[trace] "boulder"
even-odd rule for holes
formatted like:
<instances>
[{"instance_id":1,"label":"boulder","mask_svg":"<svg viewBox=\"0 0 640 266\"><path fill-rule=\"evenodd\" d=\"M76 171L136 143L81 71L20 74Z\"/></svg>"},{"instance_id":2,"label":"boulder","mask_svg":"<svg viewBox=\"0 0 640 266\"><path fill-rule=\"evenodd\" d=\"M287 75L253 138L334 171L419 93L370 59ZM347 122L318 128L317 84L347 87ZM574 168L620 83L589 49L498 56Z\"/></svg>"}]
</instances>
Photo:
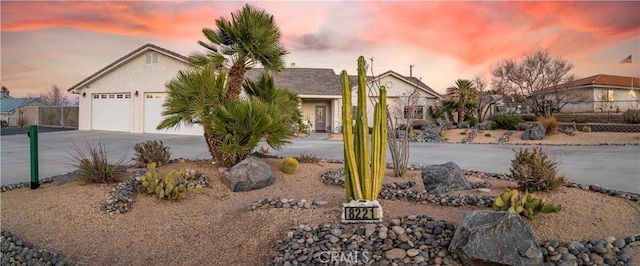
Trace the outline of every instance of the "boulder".
<instances>
[{"instance_id":1,"label":"boulder","mask_svg":"<svg viewBox=\"0 0 640 266\"><path fill-rule=\"evenodd\" d=\"M442 118L438 117L436 120L436 125L439 126L444 126L445 124L445 123Z\"/></svg>"},{"instance_id":2,"label":"boulder","mask_svg":"<svg viewBox=\"0 0 640 266\"><path fill-rule=\"evenodd\" d=\"M450 243L449 252L460 258L464 265L543 265L543 255L535 241L534 233L525 221L518 214L509 212L500 212L484 210L466 212Z\"/></svg>"},{"instance_id":3,"label":"boulder","mask_svg":"<svg viewBox=\"0 0 640 266\"><path fill-rule=\"evenodd\" d=\"M534 127L530 129L526 129L523 133L521 138L524 140L542 140L546 134L546 130L542 125L538 123Z\"/></svg>"},{"instance_id":4,"label":"boulder","mask_svg":"<svg viewBox=\"0 0 640 266\"><path fill-rule=\"evenodd\" d=\"M439 134L442 129L442 126L428 125L425 125L421 126L422 133L416 135L410 139L410 141L415 142L442 142L443 140L441 136Z\"/></svg>"},{"instance_id":5,"label":"boulder","mask_svg":"<svg viewBox=\"0 0 640 266\"><path fill-rule=\"evenodd\" d=\"M268 164L260 158L250 156L229 169L228 171L224 172L223 182L234 192L243 191L250 191L250 190L263 188L271 185L274 183L275 177Z\"/></svg>"},{"instance_id":6,"label":"boulder","mask_svg":"<svg viewBox=\"0 0 640 266\"><path fill-rule=\"evenodd\" d=\"M492 125L491 121L485 121L478 123L478 125L477 125L480 130L490 130L491 128L491 123Z\"/></svg>"},{"instance_id":7,"label":"boulder","mask_svg":"<svg viewBox=\"0 0 640 266\"><path fill-rule=\"evenodd\" d=\"M422 168L421 173L422 180L425 188L429 193L442 193L450 191L472 189L472 187L466 178L464 173L456 163L452 162L440 165L429 165Z\"/></svg>"},{"instance_id":8,"label":"boulder","mask_svg":"<svg viewBox=\"0 0 640 266\"><path fill-rule=\"evenodd\" d=\"M470 128L470 123L466 121L461 121L463 122L459 122L458 125L459 128Z\"/></svg>"}]
</instances>

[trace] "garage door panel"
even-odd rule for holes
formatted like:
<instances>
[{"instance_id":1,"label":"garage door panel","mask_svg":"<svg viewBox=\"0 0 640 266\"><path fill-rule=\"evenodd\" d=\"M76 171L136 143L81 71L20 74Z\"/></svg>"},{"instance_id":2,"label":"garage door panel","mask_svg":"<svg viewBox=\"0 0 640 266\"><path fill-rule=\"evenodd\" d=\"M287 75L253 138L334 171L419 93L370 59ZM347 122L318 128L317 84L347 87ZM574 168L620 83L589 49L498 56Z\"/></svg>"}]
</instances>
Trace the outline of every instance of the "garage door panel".
<instances>
[{"instance_id":1,"label":"garage door panel","mask_svg":"<svg viewBox=\"0 0 640 266\"><path fill-rule=\"evenodd\" d=\"M163 119L162 113L164 109L163 105L167 95L167 93L145 93L144 110L144 133L169 134L192 135L203 135L203 128L199 125L189 125L181 124L179 128L173 128L160 130L156 129Z\"/></svg>"},{"instance_id":2,"label":"garage door panel","mask_svg":"<svg viewBox=\"0 0 640 266\"><path fill-rule=\"evenodd\" d=\"M126 132L131 132L131 101L130 94L121 93L121 94L114 93L110 94L93 94L92 105L92 129L95 130L115 131Z\"/></svg>"}]
</instances>

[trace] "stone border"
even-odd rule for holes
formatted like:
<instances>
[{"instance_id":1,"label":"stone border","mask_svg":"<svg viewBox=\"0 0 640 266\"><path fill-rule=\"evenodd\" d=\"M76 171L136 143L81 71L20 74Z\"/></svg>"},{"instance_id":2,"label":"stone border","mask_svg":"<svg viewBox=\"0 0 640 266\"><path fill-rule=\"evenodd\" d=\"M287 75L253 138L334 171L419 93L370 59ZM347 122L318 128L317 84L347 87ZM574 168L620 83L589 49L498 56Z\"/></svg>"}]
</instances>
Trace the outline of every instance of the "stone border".
<instances>
[{"instance_id":1,"label":"stone border","mask_svg":"<svg viewBox=\"0 0 640 266\"><path fill-rule=\"evenodd\" d=\"M0 265L81 265L80 263L76 264L72 263L63 256L47 250L34 248L34 246L25 242L19 237L8 231L2 230L0 234Z\"/></svg>"},{"instance_id":2,"label":"stone border","mask_svg":"<svg viewBox=\"0 0 640 266\"><path fill-rule=\"evenodd\" d=\"M250 210L264 209L277 208L300 209L313 209L319 206L328 204L328 202L324 201L301 199L300 200L283 198L264 198L250 204L247 209Z\"/></svg>"}]
</instances>

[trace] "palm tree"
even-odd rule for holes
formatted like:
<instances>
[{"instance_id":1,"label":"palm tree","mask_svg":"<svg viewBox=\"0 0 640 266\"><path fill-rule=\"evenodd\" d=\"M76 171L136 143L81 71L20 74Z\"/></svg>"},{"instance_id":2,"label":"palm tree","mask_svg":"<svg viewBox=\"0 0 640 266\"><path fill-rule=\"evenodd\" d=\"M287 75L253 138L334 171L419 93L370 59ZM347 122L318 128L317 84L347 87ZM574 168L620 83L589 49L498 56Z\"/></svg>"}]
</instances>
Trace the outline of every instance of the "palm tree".
<instances>
[{"instance_id":1,"label":"palm tree","mask_svg":"<svg viewBox=\"0 0 640 266\"><path fill-rule=\"evenodd\" d=\"M217 75L212 68L195 68L184 71L180 71L176 77L168 82L166 86L168 93L168 97L163 105L164 109L162 115L167 117L157 126L157 129L175 128L179 128L181 124L191 125L194 124L201 124L204 129L204 137L212 157L217 160L219 156L219 146L211 133L211 129L214 119L214 108L221 104L226 95L228 86L225 71L221 70Z\"/></svg>"},{"instance_id":2,"label":"palm tree","mask_svg":"<svg viewBox=\"0 0 640 266\"><path fill-rule=\"evenodd\" d=\"M284 55L289 53L280 42L280 31L272 15L263 10L246 4L243 9L232 14L231 22L223 17L216 20L217 31L204 27L203 32L208 42L198 41L199 44L208 50L207 54L197 53L190 56L190 61L198 66L229 67L229 88L225 101L237 99L240 93L246 70L260 64L268 71L279 72L284 68Z\"/></svg>"},{"instance_id":3,"label":"palm tree","mask_svg":"<svg viewBox=\"0 0 640 266\"><path fill-rule=\"evenodd\" d=\"M465 106L469 103L474 102L479 95L479 93L472 82L468 80L464 79L459 79L455 82L455 86L447 88L447 92L451 99L457 106L457 121L459 124L462 120L463 115L465 110Z\"/></svg>"},{"instance_id":4,"label":"palm tree","mask_svg":"<svg viewBox=\"0 0 640 266\"><path fill-rule=\"evenodd\" d=\"M296 124L300 124L302 121L302 115L298 106L298 94L286 88L279 88L275 86L275 82L272 76L265 72L255 81L248 79L244 81L243 86L244 91L251 97L254 97L268 103L277 103L279 108L286 110L289 115L291 125Z\"/></svg>"}]
</instances>

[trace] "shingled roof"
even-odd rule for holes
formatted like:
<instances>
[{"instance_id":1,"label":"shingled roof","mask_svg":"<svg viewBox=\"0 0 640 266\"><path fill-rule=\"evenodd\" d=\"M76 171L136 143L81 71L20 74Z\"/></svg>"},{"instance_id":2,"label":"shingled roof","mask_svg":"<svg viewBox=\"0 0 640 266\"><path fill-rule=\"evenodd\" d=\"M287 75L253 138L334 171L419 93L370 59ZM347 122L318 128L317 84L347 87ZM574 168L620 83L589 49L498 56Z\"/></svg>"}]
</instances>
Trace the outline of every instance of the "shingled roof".
<instances>
[{"instance_id":1,"label":"shingled roof","mask_svg":"<svg viewBox=\"0 0 640 266\"><path fill-rule=\"evenodd\" d=\"M554 86L548 89L563 88L567 88L584 87L591 86L610 87L631 88L633 85L633 88L640 88L640 78L635 77L600 74L587 77L575 80L575 81L567 83Z\"/></svg>"},{"instance_id":2,"label":"shingled roof","mask_svg":"<svg viewBox=\"0 0 640 266\"><path fill-rule=\"evenodd\" d=\"M158 52L174 58L183 62L188 63L188 58L184 56L164 48L149 43L140 47L120 58L103 68L69 88L68 91L72 91L83 87L83 86L108 73L117 67L125 63L139 55L149 50L154 50Z\"/></svg>"},{"instance_id":3,"label":"shingled roof","mask_svg":"<svg viewBox=\"0 0 640 266\"><path fill-rule=\"evenodd\" d=\"M341 96L341 87L339 82L333 69L309 68L285 68L282 72L274 74L273 75L276 86L289 89L297 93L302 96L315 95ZM245 74L245 78L253 80L257 79L264 72L264 68L254 68L249 70Z\"/></svg>"}]
</instances>

